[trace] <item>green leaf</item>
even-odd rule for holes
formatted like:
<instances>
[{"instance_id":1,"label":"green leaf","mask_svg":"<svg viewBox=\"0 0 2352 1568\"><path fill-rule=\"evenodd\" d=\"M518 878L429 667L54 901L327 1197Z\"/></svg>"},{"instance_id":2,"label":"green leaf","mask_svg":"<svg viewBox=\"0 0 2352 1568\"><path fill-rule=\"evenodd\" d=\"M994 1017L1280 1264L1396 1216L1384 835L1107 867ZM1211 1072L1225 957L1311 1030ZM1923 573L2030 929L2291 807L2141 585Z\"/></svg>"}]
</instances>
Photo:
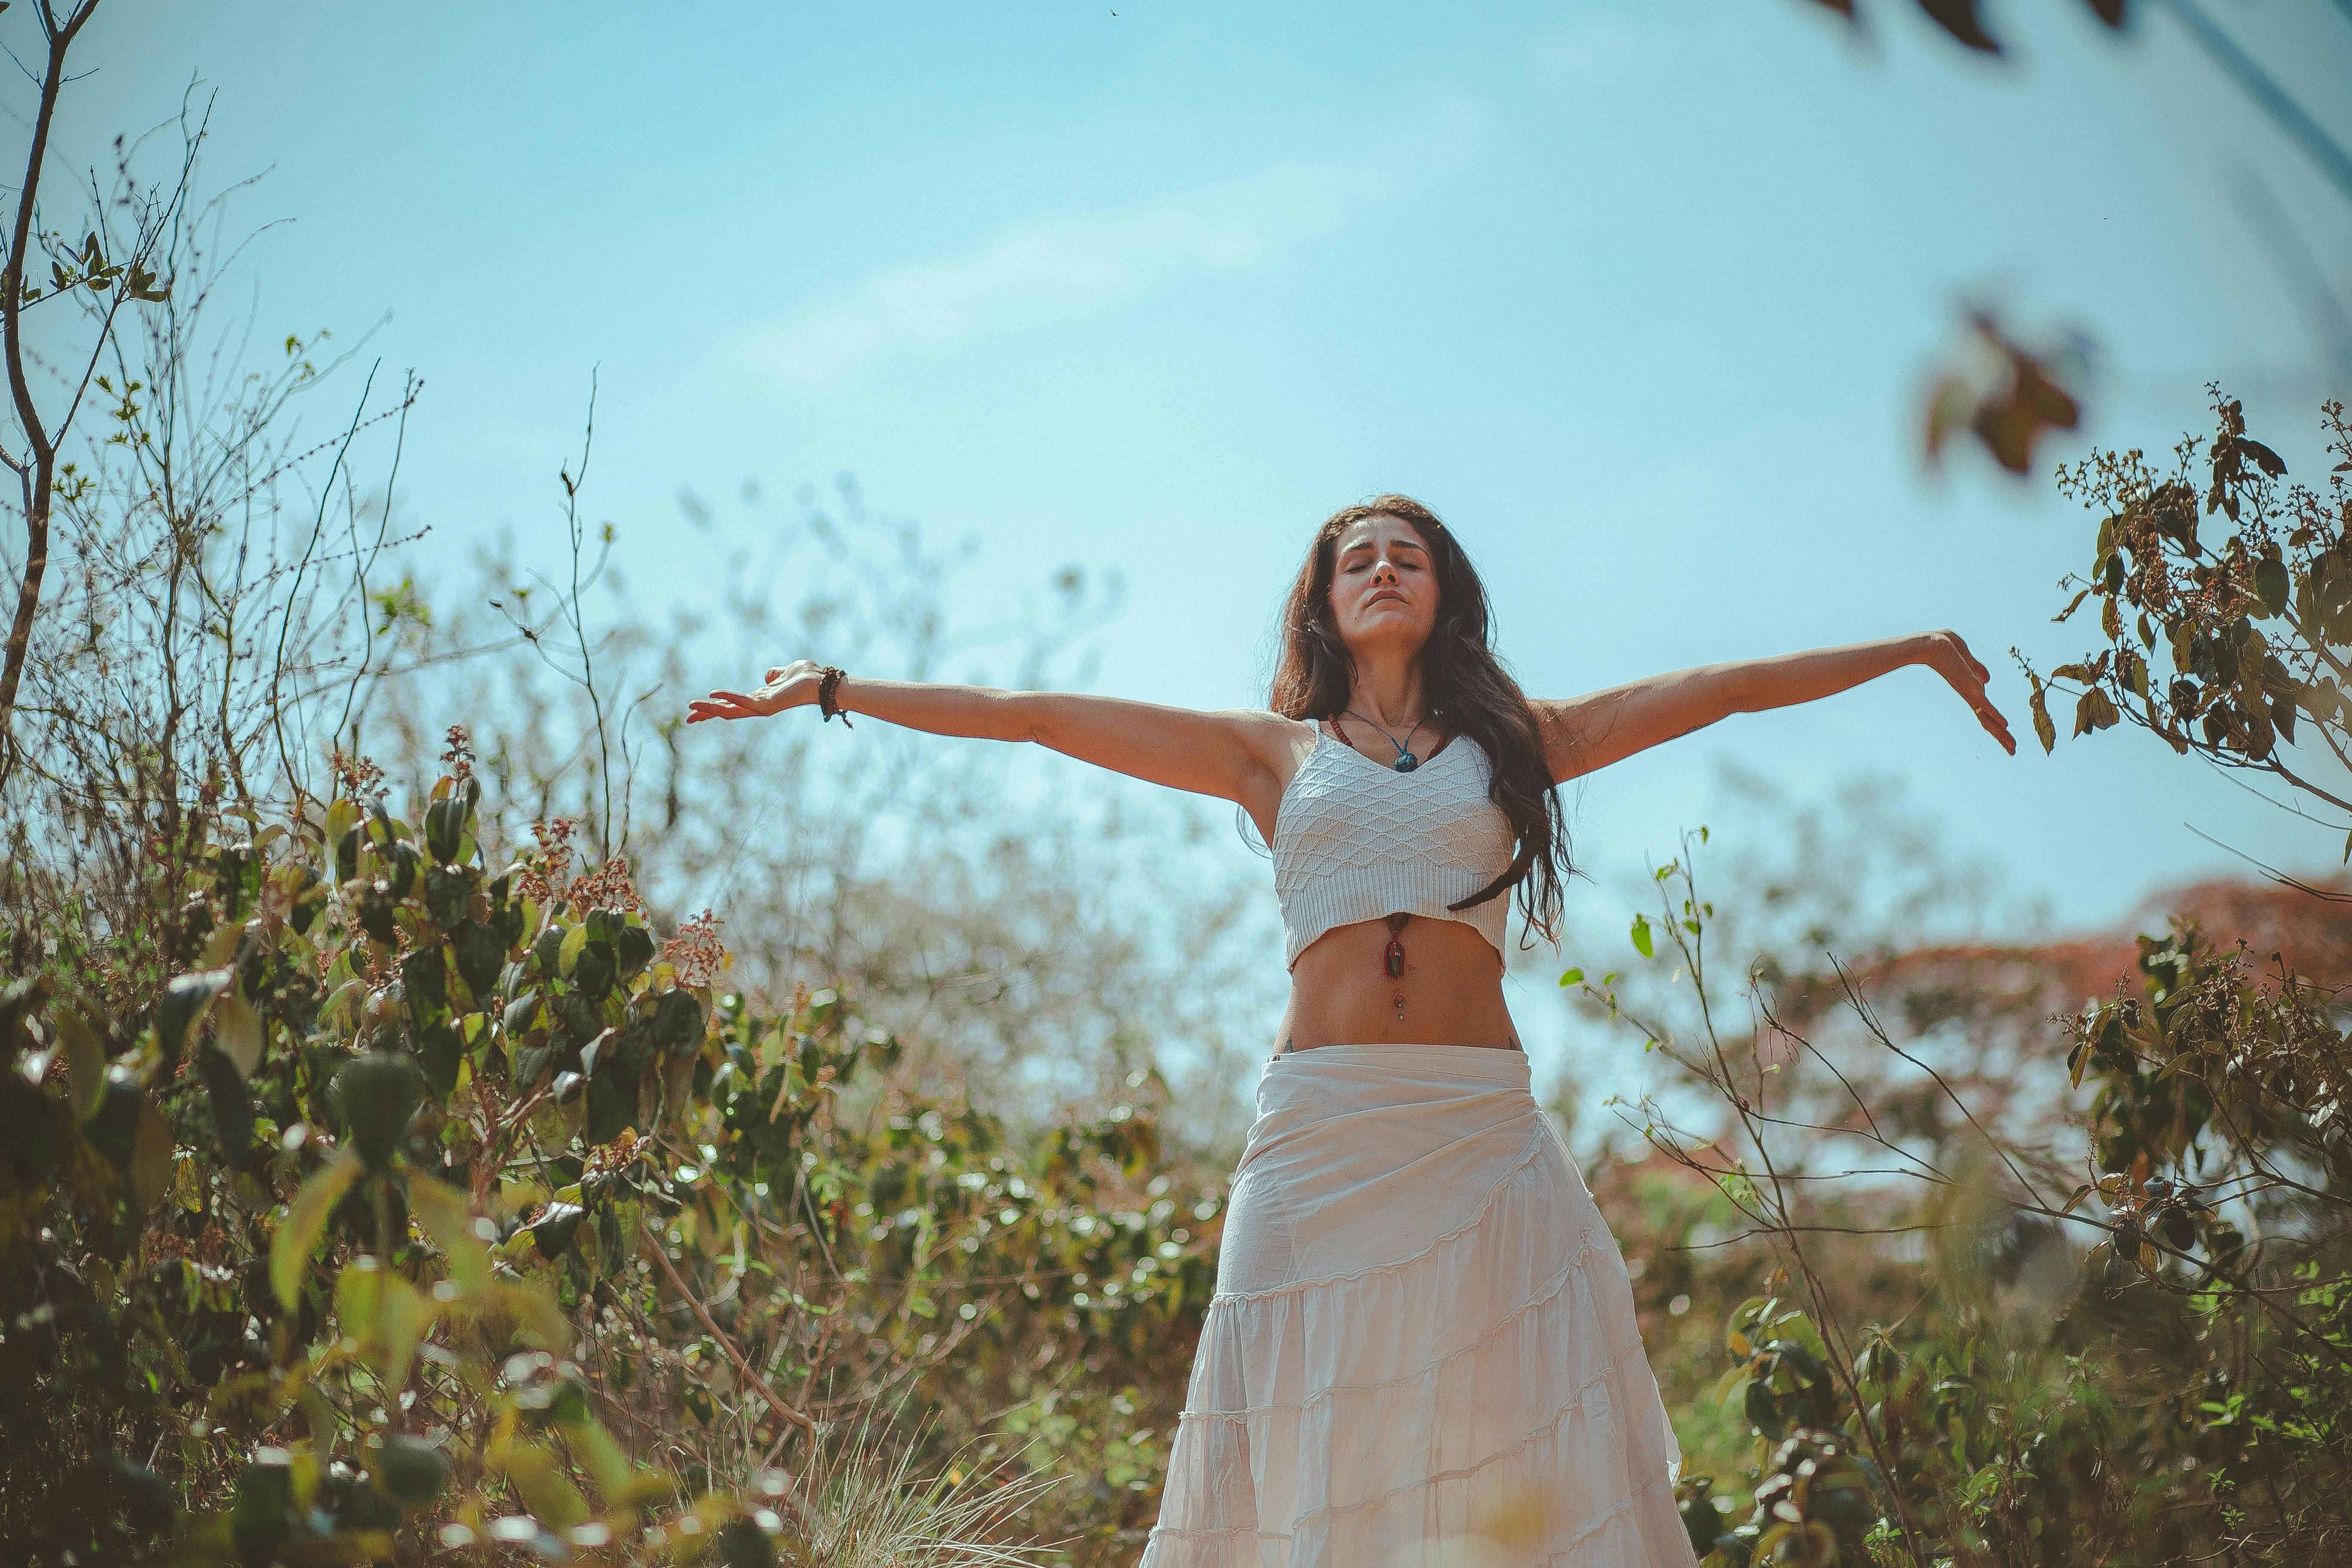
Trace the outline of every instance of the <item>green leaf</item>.
<instances>
[{"instance_id":1,"label":"green leaf","mask_svg":"<svg viewBox=\"0 0 2352 1568\"><path fill-rule=\"evenodd\" d=\"M411 1211L423 1229L448 1259L449 1278L471 1298L486 1291L490 1279L491 1265L488 1247L476 1230L475 1219L462 1194L429 1175L413 1174L408 1186Z\"/></svg>"},{"instance_id":2,"label":"green leaf","mask_svg":"<svg viewBox=\"0 0 2352 1568\"><path fill-rule=\"evenodd\" d=\"M1580 968L1570 968L1560 976L1559 984L1562 987L1581 984L1584 979L1584 972Z\"/></svg>"},{"instance_id":3,"label":"green leaf","mask_svg":"<svg viewBox=\"0 0 2352 1568\"><path fill-rule=\"evenodd\" d=\"M2256 563L2253 572L2253 587L2266 616L2276 616L2286 608L2291 597L2292 588L2290 574L2282 560L2266 557Z\"/></svg>"},{"instance_id":4,"label":"green leaf","mask_svg":"<svg viewBox=\"0 0 2352 1568\"><path fill-rule=\"evenodd\" d=\"M408 1131L422 1099L422 1079L415 1066L406 1054L373 1049L345 1063L333 1080L333 1097L344 1122L350 1144L373 1172L385 1169Z\"/></svg>"},{"instance_id":5,"label":"green leaf","mask_svg":"<svg viewBox=\"0 0 2352 1568\"><path fill-rule=\"evenodd\" d=\"M395 1391L404 1386L417 1343L436 1315L435 1304L401 1273L383 1267L379 1258L362 1255L341 1271L335 1288L336 1309L342 1331L359 1340L370 1355L383 1384Z\"/></svg>"},{"instance_id":6,"label":"green leaf","mask_svg":"<svg viewBox=\"0 0 2352 1568\"><path fill-rule=\"evenodd\" d=\"M1651 925L1645 915L1636 914L1630 931L1631 942L1638 952L1645 959L1654 957L1654 941Z\"/></svg>"},{"instance_id":7,"label":"green leaf","mask_svg":"<svg viewBox=\"0 0 2352 1568\"><path fill-rule=\"evenodd\" d=\"M61 1006L52 1015L62 1038L62 1046L69 1073L68 1101L77 1124L87 1121L98 1108L104 1093L106 1067L103 1046L85 1018L75 1009Z\"/></svg>"},{"instance_id":8,"label":"green leaf","mask_svg":"<svg viewBox=\"0 0 2352 1568\"><path fill-rule=\"evenodd\" d=\"M572 926L562 938L558 952L558 967L560 973L568 977L572 973L580 957L589 940L588 929L584 923Z\"/></svg>"},{"instance_id":9,"label":"green leaf","mask_svg":"<svg viewBox=\"0 0 2352 1568\"><path fill-rule=\"evenodd\" d=\"M270 1251L270 1281L279 1303L289 1311L298 1306L301 1277L333 1207L363 1170L362 1163L355 1152L346 1149L306 1180L272 1237Z\"/></svg>"},{"instance_id":10,"label":"green leaf","mask_svg":"<svg viewBox=\"0 0 2352 1568\"><path fill-rule=\"evenodd\" d=\"M375 1468L377 1485L385 1497L406 1511L429 1508L437 1499L449 1478L452 1464L446 1451L438 1445L412 1434L395 1434L386 1436Z\"/></svg>"},{"instance_id":11,"label":"green leaf","mask_svg":"<svg viewBox=\"0 0 2352 1568\"><path fill-rule=\"evenodd\" d=\"M233 978L233 971L225 967L183 974L172 980L154 1015L158 1046L168 1061L176 1059L190 1032Z\"/></svg>"},{"instance_id":12,"label":"green leaf","mask_svg":"<svg viewBox=\"0 0 2352 1568\"><path fill-rule=\"evenodd\" d=\"M588 1518L591 1511L581 1493L562 1473L559 1461L550 1450L530 1442L512 1439L495 1445L487 1457L491 1468L507 1476L533 1515L552 1531L566 1530Z\"/></svg>"},{"instance_id":13,"label":"green leaf","mask_svg":"<svg viewBox=\"0 0 2352 1568\"><path fill-rule=\"evenodd\" d=\"M130 1171L135 1199L142 1210L152 1209L169 1187L173 1172L173 1136L169 1120L151 1102L142 1105Z\"/></svg>"},{"instance_id":14,"label":"green leaf","mask_svg":"<svg viewBox=\"0 0 2352 1568\"><path fill-rule=\"evenodd\" d=\"M264 1043L261 1022L253 1007L231 987L214 1008L216 1043L221 1053L235 1066L240 1077L249 1080L259 1063Z\"/></svg>"},{"instance_id":15,"label":"green leaf","mask_svg":"<svg viewBox=\"0 0 2352 1568\"><path fill-rule=\"evenodd\" d=\"M358 825L360 814L357 803L348 797L336 799L327 809L325 826L325 840L331 845L338 844Z\"/></svg>"},{"instance_id":16,"label":"green leaf","mask_svg":"<svg viewBox=\"0 0 2352 1568\"><path fill-rule=\"evenodd\" d=\"M622 1449L606 1428L591 1417L565 1426L565 1440L574 1456L587 1468L601 1494L611 1503L626 1498L635 1479L635 1471Z\"/></svg>"}]
</instances>

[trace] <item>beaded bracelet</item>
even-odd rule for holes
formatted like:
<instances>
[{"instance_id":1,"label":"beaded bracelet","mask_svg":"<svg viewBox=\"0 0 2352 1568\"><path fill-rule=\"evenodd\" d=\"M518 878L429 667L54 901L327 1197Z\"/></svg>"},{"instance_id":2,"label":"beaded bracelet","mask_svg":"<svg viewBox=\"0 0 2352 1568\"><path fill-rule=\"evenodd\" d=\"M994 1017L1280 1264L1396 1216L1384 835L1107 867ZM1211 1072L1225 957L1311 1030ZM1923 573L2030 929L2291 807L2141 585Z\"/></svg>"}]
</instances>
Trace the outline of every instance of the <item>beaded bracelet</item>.
<instances>
[{"instance_id":1,"label":"beaded bracelet","mask_svg":"<svg viewBox=\"0 0 2352 1568\"><path fill-rule=\"evenodd\" d=\"M845 677L845 672L838 667L823 667L818 693L819 704L824 720L828 721L838 715L846 728L855 729L847 711L837 705L835 696L839 684Z\"/></svg>"}]
</instances>

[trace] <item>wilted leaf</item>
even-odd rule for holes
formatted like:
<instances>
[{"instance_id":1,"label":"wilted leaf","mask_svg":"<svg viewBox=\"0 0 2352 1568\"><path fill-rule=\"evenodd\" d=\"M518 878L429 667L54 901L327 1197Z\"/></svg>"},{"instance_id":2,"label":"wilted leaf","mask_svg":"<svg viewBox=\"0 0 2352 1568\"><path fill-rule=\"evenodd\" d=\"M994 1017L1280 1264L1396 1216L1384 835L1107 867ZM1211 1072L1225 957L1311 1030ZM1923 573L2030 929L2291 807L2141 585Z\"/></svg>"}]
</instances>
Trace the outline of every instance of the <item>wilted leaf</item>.
<instances>
[{"instance_id":1,"label":"wilted leaf","mask_svg":"<svg viewBox=\"0 0 2352 1568\"><path fill-rule=\"evenodd\" d=\"M2078 700L2073 734L2078 736L2114 725L2119 721L2120 715L2102 688L2093 687L2084 692Z\"/></svg>"}]
</instances>

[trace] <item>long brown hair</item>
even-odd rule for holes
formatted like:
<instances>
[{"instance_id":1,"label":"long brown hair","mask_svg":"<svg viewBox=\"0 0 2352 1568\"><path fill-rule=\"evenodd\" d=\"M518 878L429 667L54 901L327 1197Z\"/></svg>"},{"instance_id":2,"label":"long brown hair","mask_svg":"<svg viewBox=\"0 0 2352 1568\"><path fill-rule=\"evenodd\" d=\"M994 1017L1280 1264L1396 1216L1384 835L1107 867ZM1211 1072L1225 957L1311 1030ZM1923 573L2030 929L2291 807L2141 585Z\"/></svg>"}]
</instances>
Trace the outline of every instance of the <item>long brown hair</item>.
<instances>
[{"instance_id":1,"label":"long brown hair","mask_svg":"<svg viewBox=\"0 0 2352 1568\"><path fill-rule=\"evenodd\" d=\"M1281 659L1272 680L1268 707L1289 718L1319 721L1341 713L1352 687L1353 660L1328 620L1338 540L1351 525L1371 516L1394 516L1420 533L1431 557L1439 595L1435 626L1420 656L1425 709L1453 735L1468 736L1482 747L1493 764L1489 796L1512 826L1517 846L1511 866L1486 889L1447 908L1457 911L1516 889L1528 929L1555 942L1562 903L1560 881L1571 872L1566 830L1533 710L1517 681L1504 670L1489 646L1491 617L1484 585L1457 541L1433 510L1409 497L1388 493L1339 510L1321 525L1287 598L1283 615Z\"/></svg>"}]
</instances>

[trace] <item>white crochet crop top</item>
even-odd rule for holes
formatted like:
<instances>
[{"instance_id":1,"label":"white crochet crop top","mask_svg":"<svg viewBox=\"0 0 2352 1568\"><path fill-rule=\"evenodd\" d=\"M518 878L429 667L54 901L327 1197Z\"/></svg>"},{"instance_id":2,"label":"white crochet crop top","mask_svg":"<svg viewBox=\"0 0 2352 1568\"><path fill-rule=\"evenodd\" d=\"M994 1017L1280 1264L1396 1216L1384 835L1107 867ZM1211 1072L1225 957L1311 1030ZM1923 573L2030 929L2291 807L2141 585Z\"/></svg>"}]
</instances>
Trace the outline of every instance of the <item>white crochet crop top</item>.
<instances>
[{"instance_id":1,"label":"white crochet crop top","mask_svg":"<svg viewBox=\"0 0 2352 1568\"><path fill-rule=\"evenodd\" d=\"M1507 819L1488 797L1492 762L1474 740L1458 734L1413 772L1397 773L1330 737L1318 726L1316 746L1297 770L1278 804L1272 847L1276 892L1286 931L1286 963L1293 967L1309 943L1332 928L1400 913L1464 921L1481 932L1502 954L1510 898L1507 892L1456 912L1446 906L1482 890L1510 867L1517 840Z\"/></svg>"}]
</instances>

